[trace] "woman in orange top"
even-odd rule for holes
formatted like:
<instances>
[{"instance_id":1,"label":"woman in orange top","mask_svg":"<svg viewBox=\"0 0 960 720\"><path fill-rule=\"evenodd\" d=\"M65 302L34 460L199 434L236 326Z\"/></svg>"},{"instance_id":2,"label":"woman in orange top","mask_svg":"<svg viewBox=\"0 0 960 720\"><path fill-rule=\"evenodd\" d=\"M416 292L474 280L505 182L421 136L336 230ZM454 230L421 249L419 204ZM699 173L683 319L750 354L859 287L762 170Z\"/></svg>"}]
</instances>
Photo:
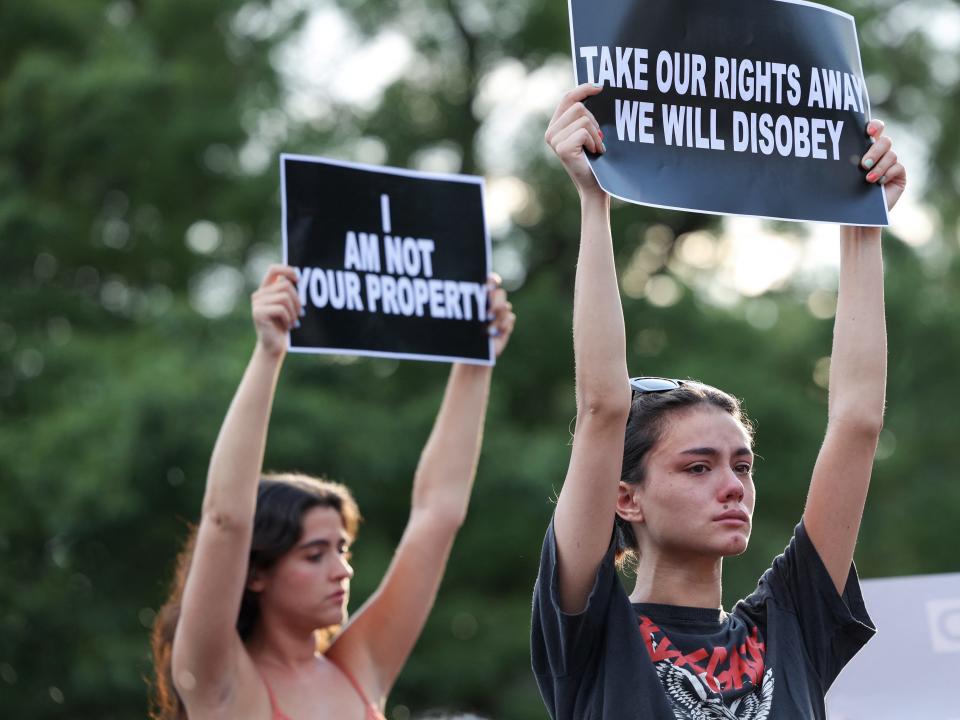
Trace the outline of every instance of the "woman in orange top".
<instances>
[{"instance_id":1,"label":"woman in orange top","mask_svg":"<svg viewBox=\"0 0 960 720\"><path fill-rule=\"evenodd\" d=\"M274 265L251 300L257 339L254 352L225 419L213 451L199 525L180 557L172 592L155 625L153 643L156 672L154 716L157 720L306 720L310 719L375 720L381 717L386 698L423 627L435 597L455 535L464 520L476 469L492 367L458 364L452 368L440 411L415 473L411 515L392 562L376 591L329 646L326 641L346 621L351 569L348 549L356 534L359 512L348 490L343 485L298 475L260 476L272 400L287 346L287 333L301 312L293 268ZM491 289L492 333L498 357L509 340L515 319L503 289Z\"/></svg>"}]
</instances>

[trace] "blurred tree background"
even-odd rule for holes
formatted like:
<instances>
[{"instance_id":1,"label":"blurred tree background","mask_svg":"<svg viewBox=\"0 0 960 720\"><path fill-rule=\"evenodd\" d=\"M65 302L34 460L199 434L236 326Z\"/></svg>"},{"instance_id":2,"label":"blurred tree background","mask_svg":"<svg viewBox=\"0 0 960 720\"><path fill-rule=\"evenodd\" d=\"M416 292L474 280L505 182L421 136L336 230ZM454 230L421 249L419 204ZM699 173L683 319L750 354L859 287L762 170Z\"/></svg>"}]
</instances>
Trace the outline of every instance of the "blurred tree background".
<instances>
[{"instance_id":1,"label":"blurred tree background","mask_svg":"<svg viewBox=\"0 0 960 720\"><path fill-rule=\"evenodd\" d=\"M0 707L5 718L143 719L150 673L148 635L188 522L197 518L209 451L253 343L246 296L279 253L278 150L486 176L496 269L504 275L519 315L518 332L497 370L475 498L430 622L387 707L390 720L455 711L508 720L544 718L528 662L529 600L542 536L566 466L574 405L570 321L579 213L574 190L541 141L546 119L571 78L566 4L555 0L275 0L3 0L0 4L0 536ZM856 15L874 114L889 120L912 179L885 243L891 363L888 414L857 557L864 578L955 571L960 485L952 459L960 429L960 378L959 148L954 133L960 111L959 11L945 0L845 0L836 5ZM827 368L836 279L835 231L620 206L613 215L633 371L703 379L740 395L757 422L759 507L751 551L727 565L726 601L748 592L797 522L825 422ZM354 608L375 588L406 520L411 475L440 398L447 368L426 363L293 356L282 375L268 446L267 467L327 474L352 486L367 519L355 549Z\"/></svg>"}]
</instances>

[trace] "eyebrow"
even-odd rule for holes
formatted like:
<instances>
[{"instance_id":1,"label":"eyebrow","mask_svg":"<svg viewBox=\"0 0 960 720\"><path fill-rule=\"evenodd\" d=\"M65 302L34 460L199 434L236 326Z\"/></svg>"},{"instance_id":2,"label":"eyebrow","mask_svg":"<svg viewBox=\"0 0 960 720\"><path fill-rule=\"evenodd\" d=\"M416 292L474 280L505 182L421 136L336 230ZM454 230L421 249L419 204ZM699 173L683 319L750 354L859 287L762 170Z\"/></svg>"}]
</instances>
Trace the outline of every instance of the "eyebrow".
<instances>
[{"instance_id":1,"label":"eyebrow","mask_svg":"<svg viewBox=\"0 0 960 720\"><path fill-rule=\"evenodd\" d=\"M318 549L324 549L329 548L332 544L328 539L316 539L304 543L296 547L298 550L311 549L315 548ZM349 544L349 538L343 537L338 540L338 544Z\"/></svg>"},{"instance_id":2,"label":"eyebrow","mask_svg":"<svg viewBox=\"0 0 960 720\"><path fill-rule=\"evenodd\" d=\"M692 455L701 456L703 455L715 457L721 454L719 452L716 448L706 447L698 447L681 451L680 455ZM747 447L740 447L732 454L736 457L744 456L753 457L753 452Z\"/></svg>"}]
</instances>

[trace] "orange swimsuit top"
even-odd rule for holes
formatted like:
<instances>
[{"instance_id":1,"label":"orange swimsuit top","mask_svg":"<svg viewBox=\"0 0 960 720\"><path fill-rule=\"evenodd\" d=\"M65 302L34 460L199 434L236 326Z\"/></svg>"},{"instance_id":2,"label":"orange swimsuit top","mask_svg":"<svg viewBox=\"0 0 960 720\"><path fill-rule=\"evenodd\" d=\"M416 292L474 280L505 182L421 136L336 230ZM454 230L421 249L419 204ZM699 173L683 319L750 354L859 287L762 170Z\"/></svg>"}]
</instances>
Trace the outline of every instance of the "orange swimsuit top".
<instances>
[{"instance_id":1,"label":"orange swimsuit top","mask_svg":"<svg viewBox=\"0 0 960 720\"><path fill-rule=\"evenodd\" d=\"M346 669L332 663L344 676L349 682L355 690L364 704L366 709L366 713L365 720L386 720L385 717L373 703L368 700L360 685L352 675ZM281 711L271 687L264 677L264 683L267 690L271 706L272 716L272 720L292 720Z\"/></svg>"}]
</instances>

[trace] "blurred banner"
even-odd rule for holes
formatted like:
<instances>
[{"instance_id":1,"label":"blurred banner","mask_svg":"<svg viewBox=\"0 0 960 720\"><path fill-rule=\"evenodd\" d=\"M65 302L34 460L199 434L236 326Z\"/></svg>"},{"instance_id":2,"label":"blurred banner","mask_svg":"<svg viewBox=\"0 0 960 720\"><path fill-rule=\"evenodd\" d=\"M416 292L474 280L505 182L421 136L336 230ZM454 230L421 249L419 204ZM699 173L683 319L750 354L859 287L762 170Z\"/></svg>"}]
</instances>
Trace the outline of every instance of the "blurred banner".
<instances>
[{"instance_id":1,"label":"blurred banner","mask_svg":"<svg viewBox=\"0 0 960 720\"><path fill-rule=\"evenodd\" d=\"M281 158L284 262L298 270L298 291L303 308L300 324L291 331L291 351L361 355L483 364L493 364L492 344L487 334L487 276L489 272L490 242L485 222L482 177L445 175L355 164L314 157L283 154Z\"/></svg>"},{"instance_id":2,"label":"blurred banner","mask_svg":"<svg viewBox=\"0 0 960 720\"><path fill-rule=\"evenodd\" d=\"M877 633L845 668L826 696L829 720L902 720L917 718L925 720L960 720L956 693L960 675L960 573L861 581L867 608L877 628Z\"/></svg>"},{"instance_id":3,"label":"blurred banner","mask_svg":"<svg viewBox=\"0 0 960 720\"><path fill-rule=\"evenodd\" d=\"M871 112L860 60L855 23L850 15L806 2L764 0L568 0L576 81L603 85L603 91L585 101L604 133L605 153L589 158L598 182L608 193L632 202L684 210L866 225L888 225L882 189L866 182L857 164L870 145L864 129Z\"/></svg>"}]
</instances>

